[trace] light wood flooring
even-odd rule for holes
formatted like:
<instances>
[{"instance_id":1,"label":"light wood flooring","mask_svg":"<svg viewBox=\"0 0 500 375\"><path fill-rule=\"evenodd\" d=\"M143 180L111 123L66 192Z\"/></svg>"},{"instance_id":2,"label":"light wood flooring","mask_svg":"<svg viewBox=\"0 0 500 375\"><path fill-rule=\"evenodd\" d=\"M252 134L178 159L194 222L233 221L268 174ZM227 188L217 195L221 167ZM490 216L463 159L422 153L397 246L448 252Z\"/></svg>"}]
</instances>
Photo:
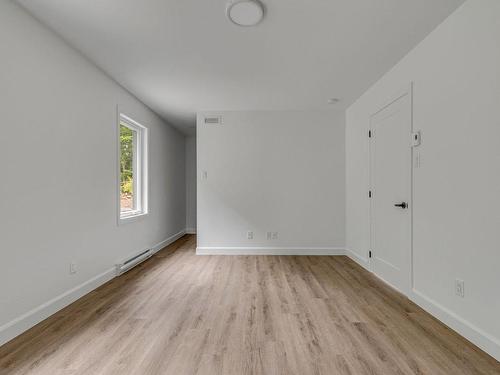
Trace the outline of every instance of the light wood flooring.
<instances>
[{"instance_id":1,"label":"light wood flooring","mask_svg":"<svg viewBox=\"0 0 500 375\"><path fill-rule=\"evenodd\" d=\"M226 374L230 375L257 374L307 375L312 374L414 374L487 375L500 374L500 363L490 357L449 329L404 297L385 285L346 257L219 256L195 256L195 236L185 236L138 267L106 284L0 348L0 374L121 374L151 375Z\"/></svg>"}]
</instances>

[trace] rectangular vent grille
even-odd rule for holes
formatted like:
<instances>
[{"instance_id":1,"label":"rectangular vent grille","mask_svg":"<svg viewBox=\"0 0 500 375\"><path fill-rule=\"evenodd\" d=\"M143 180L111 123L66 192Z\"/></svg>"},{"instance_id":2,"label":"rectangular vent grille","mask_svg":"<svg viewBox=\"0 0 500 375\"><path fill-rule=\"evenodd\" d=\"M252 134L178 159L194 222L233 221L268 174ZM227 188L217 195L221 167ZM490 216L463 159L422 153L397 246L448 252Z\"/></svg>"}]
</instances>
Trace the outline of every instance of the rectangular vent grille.
<instances>
[{"instance_id":1,"label":"rectangular vent grille","mask_svg":"<svg viewBox=\"0 0 500 375\"><path fill-rule=\"evenodd\" d=\"M207 124L220 124L222 123L222 119L219 115L219 117L205 117L204 119L204 123Z\"/></svg>"}]
</instances>

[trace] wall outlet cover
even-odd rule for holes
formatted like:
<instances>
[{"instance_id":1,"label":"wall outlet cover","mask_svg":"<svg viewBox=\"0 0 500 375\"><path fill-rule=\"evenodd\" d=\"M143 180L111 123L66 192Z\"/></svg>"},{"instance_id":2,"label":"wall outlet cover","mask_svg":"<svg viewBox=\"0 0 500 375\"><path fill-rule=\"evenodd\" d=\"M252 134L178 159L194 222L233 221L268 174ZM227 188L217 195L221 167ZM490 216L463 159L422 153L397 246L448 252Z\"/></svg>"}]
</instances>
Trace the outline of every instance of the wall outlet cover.
<instances>
[{"instance_id":1,"label":"wall outlet cover","mask_svg":"<svg viewBox=\"0 0 500 375\"><path fill-rule=\"evenodd\" d=\"M465 294L464 285L464 281L460 279L456 279L455 282L455 294L460 297L463 298L464 298Z\"/></svg>"}]
</instances>

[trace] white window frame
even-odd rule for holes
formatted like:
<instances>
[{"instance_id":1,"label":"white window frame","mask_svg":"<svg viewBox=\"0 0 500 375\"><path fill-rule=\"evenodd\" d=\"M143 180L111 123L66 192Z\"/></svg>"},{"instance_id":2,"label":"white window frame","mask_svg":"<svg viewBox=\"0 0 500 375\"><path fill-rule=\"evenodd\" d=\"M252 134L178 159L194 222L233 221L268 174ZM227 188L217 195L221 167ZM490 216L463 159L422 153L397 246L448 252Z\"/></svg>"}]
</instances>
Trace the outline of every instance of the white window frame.
<instances>
[{"instance_id":1,"label":"white window frame","mask_svg":"<svg viewBox=\"0 0 500 375\"><path fill-rule=\"evenodd\" d=\"M149 185L148 168L149 156L148 147L148 128L142 125L128 116L118 112L117 131L118 158L117 163L118 168L117 181L118 222L120 224L134 221L147 215L149 211L148 201ZM127 212L121 212L121 176L120 163L121 155L120 130L121 124L136 132L137 135L134 144L133 160L134 168L134 185L133 189L134 193L134 201L135 209Z\"/></svg>"}]
</instances>

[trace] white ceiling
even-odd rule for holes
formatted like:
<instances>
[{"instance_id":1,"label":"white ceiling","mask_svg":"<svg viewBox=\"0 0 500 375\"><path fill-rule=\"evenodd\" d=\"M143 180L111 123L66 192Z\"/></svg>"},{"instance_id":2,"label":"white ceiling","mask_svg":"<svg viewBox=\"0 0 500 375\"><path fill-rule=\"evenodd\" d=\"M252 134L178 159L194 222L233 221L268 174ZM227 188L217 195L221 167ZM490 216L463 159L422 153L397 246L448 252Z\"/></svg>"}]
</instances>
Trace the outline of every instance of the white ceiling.
<instances>
[{"instance_id":1,"label":"white ceiling","mask_svg":"<svg viewBox=\"0 0 500 375\"><path fill-rule=\"evenodd\" d=\"M465 0L263 0L266 7L266 16L263 22L252 28L237 27L225 18L225 0L17 0L30 12L52 28L166 120L188 133L192 131L197 110L279 110L327 109L333 107L327 103L328 98L337 97L342 101L334 106L343 109L351 103Z\"/></svg>"}]
</instances>

